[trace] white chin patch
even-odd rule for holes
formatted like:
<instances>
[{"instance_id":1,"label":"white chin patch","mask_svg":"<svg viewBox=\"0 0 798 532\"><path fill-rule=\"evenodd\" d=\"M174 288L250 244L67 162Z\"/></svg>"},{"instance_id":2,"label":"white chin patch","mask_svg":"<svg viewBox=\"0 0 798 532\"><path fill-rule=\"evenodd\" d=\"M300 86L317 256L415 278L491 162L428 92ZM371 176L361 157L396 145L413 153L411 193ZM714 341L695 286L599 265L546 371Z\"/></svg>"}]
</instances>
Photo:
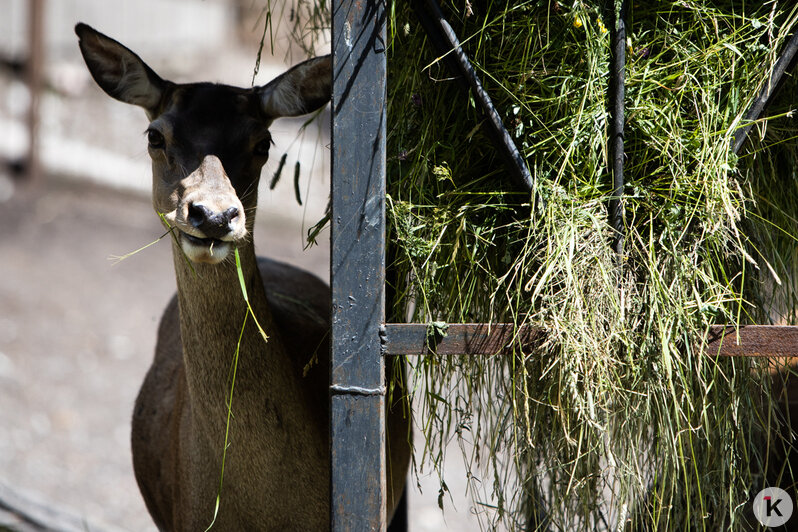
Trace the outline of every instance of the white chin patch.
<instances>
[{"instance_id":1,"label":"white chin patch","mask_svg":"<svg viewBox=\"0 0 798 532\"><path fill-rule=\"evenodd\" d=\"M210 240L207 242L201 242L191 241L187 238L181 235L180 243L183 251L188 258L193 262L213 264L217 264L225 260L230 254L232 250L232 243L216 240Z\"/></svg>"}]
</instances>

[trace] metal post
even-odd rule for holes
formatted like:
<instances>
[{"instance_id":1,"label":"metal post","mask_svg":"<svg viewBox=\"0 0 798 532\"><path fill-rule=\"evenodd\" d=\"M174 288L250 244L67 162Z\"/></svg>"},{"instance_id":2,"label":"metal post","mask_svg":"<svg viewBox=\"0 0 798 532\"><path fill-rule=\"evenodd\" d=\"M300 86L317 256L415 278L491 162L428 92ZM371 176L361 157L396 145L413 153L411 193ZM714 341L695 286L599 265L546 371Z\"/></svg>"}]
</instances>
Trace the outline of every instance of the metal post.
<instances>
[{"instance_id":1,"label":"metal post","mask_svg":"<svg viewBox=\"0 0 798 532\"><path fill-rule=\"evenodd\" d=\"M385 0L337 0L332 3L333 17L332 178L331 247L332 330L331 383L331 526L334 531L378 531L386 528L386 502L384 401L384 370L379 331L384 319L385 178L386 96Z\"/></svg>"},{"instance_id":2,"label":"metal post","mask_svg":"<svg viewBox=\"0 0 798 532\"><path fill-rule=\"evenodd\" d=\"M624 99L625 93L626 16L627 1L623 0L620 7L616 7L614 2L611 2L613 14L612 48L610 83L610 100L609 105L611 116L609 147L610 162L613 184L612 198L610 202L610 223L615 232L613 239L613 247L620 259L623 255L624 239L623 201L624 187L624 134L625 112Z\"/></svg>"},{"instance_id":3,"label":"metal post","mask_svg":"<svg viewBox=\"0 0 798 532\"><path fill-rule=\"evenodd\" d=\"M42 85L42 79L44 48L43 33L44 0L29 0L29 12L28 16L29 30L29 54L27 60L27 68L26 75L30 96L30 104L28 116L28 123L29 145L26 168L26 173L29 181L34 182L39 180L41 169L38 153L39 143L38 135L39 125L39 103Z\"/></svg>"}]
</instances>

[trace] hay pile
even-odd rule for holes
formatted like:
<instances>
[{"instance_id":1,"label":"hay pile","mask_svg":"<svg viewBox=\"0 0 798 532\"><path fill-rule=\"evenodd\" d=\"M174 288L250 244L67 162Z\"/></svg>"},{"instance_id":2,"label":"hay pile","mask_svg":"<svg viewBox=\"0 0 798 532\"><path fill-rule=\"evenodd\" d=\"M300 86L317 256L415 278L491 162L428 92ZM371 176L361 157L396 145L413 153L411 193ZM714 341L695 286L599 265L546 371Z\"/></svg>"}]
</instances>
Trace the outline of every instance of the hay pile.
<instances>
[{"instance_id":1,"label":"hay pile","mask_svg":"<svg viewBox=\"0 0 798 532\"><path fill-rule=\"evenodd\" d=\"M616 235L607 219L613 184L607 156L610 36L617 2L446 0L441 5L528 165L543 203L533 205L531 193L518 191L485 133L476 104L450 76L407 2L389 2L388 235L389 321L442 322L504 322L541 327L547 331L545 342L496 357L424 357L408 360L420 409L414 418L427 443L415 452L418 466L440 468L450 439L461 442L473 495L487 528L570 530L651 529L749 529L749 498L765 484L763 472L780 420L773 409L766 361L717 359L702 354L702 341L710 324L798 322L796 235L798 231L798 125L793 117L795 83L792 79L757 123L739 157L732 152L734 134L798 21L795 3L692 0L630 2L627 24L624 245L620 256L610 246ZM307 47L308 35L329 23L328 1L295 0L291 31Z\"/></svg>"},{"instance_id":2,"label":"hay pile","mask_svg":"<svg viewBox=\"0 0 798 532\"><path fill-rule=\"evenodd\" d=\"M798 21L797 9L781 2L659 1L632 3L629 10L626 72L625 245L620 258L610 247L613 234L606 215L612 184L607 155L609 48L613 3L537 1L485 2L454 0L441 5L527 162L545 206L535 209L527 192L517 192L480 125L482 119L470 97L452 80L405 1L389 5L388 216L393 319L423 322L510 322L544 327L548 334L545 343L507 357L425 357L409 361L425 408L415 416L428 444L415 455L437 466L449 437L478 444L468 451L474 499L483 503L486 526L525 527L531 514L554 530L614 529L626 520L664 530L740 528L747 499L761 487L768 429L774 422L761 370L765 363L747 359L720 360L701 354L700 341L710 324L795 320L795 236L798 232L796 190L796 123L788 114L794 102L782 101L770 108L737 158L731 150L735 130Z\"/></svg>"}]
</instances>

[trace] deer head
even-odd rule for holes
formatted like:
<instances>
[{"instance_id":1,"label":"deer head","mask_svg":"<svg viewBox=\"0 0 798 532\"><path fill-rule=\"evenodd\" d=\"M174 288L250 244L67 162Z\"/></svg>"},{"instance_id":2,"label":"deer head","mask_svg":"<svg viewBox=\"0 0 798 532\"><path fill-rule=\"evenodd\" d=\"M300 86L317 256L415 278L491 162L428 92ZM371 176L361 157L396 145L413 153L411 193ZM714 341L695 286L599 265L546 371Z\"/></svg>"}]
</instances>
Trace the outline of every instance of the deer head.
<instances>
[{"instance_id":1,"label":"deer head","mask_svg":"<svg viewBox=\"0 0 798 532\"><path fill-rule=\"evenodd\" d=\"M192 261L216 264L228 257L234 246L250 237L253 228L260 172L269 155L272 140L269 128L275 118L306 114L323 107L331 98L331 61L329 56L311 59L295 66L266 85L247 89L209 83L178 84L162 79L130 49L84 24L75 27L83 57L95 81L112 98L144 108L150 121L146 131L153 176L153 207L173 231L184 254Z\"/></svg>"}]
</instances>

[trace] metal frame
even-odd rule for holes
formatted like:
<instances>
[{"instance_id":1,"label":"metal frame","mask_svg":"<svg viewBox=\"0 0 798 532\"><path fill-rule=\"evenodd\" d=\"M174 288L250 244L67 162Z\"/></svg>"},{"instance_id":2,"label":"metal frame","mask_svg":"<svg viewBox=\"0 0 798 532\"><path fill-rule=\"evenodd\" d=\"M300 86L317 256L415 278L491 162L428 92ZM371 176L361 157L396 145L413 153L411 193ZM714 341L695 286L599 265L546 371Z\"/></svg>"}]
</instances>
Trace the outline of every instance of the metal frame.
<instances>
[{"instance_id":1,"label":"metal frame","mask_svg":"<svg viewBox=\"0 0 798 532\"><path fill-rule=\"evenodd\" d=\"M502 352L510 345L531 341L543 331L530 327L515 328L513 324L450 324L445 338L430 338L425 324L385 324L385 205L386 87L385 0L332 0L333 67L331 218L332 360L330 378L331 404L331 526L334 531L384 530L386 526L385 418L384 355L490 355ZM613 27L612 83L609 106L613 119L609 142L612 162L613 198L607 210L617 234L612 244L620 257L623 252L623 161L625 13L625 1L620 11L612 14ZM707 354L717 356L749 356L782 357L798 356L798 326L753 326L740 327L712 326L707 332ZM746 119L756 120L769 101L798 46L798 34L791 39ZM738 130L733 150L739 151L751 126ZM440 12L435 10L436 2L425 2L440 23Z\"/></svg>"}]
</instances>

